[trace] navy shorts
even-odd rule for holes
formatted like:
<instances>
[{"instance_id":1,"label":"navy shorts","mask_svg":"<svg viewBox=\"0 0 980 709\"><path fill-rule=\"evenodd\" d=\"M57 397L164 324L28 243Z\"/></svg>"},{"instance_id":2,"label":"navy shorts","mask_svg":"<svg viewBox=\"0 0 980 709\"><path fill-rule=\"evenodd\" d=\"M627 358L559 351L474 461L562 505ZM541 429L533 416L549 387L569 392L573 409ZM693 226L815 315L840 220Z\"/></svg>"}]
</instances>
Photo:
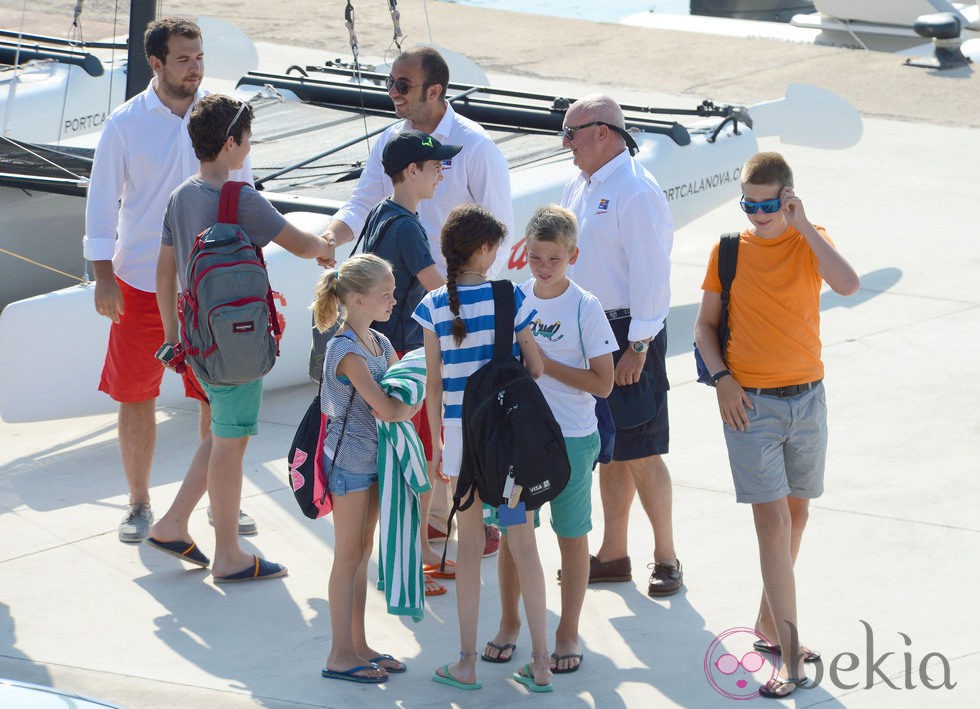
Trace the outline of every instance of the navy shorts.
<instances>
[{"instance_id":1,"label":"navy shorts","mask_svg":"<svg viewBox=\"0 0 980 709\"><path fill-rule=\"evenodd\" d=\"M644 381L645 393L644 406L652 411L652 418L634 426L626 427L617 424L612 457L613 461L628 461L669 453L669 427L667 397L668 384L666 374L666 325L650 343L641 377ZM616 363L625 352L628 342L629 317L609 321L621 350L613 354Z\"/></svg>"},{"instance_id":2,"label":"navy shorts","mask_svg":"<svg viewBox=\"0 0 980 709\"><path fill-rule=\"evenodd\" d=\"M637 426L629 428L616 428L612 461L626 461L667 454L669 450L669 436L667 392L663 391L654 393L657 410L655 418Z\"/></svg>"}]
</instances>

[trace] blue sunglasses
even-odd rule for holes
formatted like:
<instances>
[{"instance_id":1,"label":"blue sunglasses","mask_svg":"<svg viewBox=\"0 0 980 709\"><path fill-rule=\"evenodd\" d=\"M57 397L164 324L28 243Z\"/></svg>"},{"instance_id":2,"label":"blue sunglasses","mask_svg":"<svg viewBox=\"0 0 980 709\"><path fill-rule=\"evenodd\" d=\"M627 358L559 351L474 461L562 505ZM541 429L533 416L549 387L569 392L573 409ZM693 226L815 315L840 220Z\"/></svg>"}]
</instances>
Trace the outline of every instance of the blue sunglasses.
<instances>
[{"instance_id":1,"label":"blue sunglasses","mask_svg":"<svg viewBox=\"0 0 980 709\"><path fill-rule=\"evenodd\" d=\"M755 214L761 208L764 213L771 214L778 212L781 207L781 202L780 197L759 202L748 201L743 198L739 203L743 211L747 214Z\"/></svg>"}]
</instances>

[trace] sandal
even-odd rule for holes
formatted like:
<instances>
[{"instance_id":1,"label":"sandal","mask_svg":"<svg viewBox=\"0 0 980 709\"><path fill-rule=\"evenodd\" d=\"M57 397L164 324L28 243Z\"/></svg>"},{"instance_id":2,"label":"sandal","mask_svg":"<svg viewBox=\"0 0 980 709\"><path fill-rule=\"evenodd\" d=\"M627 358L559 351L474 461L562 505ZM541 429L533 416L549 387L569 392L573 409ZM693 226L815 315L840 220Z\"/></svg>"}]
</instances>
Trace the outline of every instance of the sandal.
<instances>
[{"instance_id":1,"label":"sandal","mask_svg":"<svg viewBox=\"0 0 980 709\"><path fill-rule=\"evenodd\" d=\"M481 655L481 659L486 662L498 664L502 664L510 662L516 649L516 643L509 643L499 644L492 641L486 643L487 647L497 650L497 657L490 656L485 652ZM511 651L506 657L502 657L502 653L506 651Z\"/></svg>"},{"instance_id":2,"label":"sandal","mask_svg":"<svg viewBox=\"0 0 980 709\"><path fill-rule=\"evenodd\" d=\"M759 688L759 695L766 698L770 698L779 699L787 697L800 688L806 688L810 686L811 680L806 677L801 678L793 677L789 677L785 679L777 678L773 678ZM793 685L788 691L780 692L779 690L789 685Z\"/></svg>"},{"instance_id":3,"label":"sandal","mask_svg":"<svg viewBox=\"0 0 980 709\"><path fill-rule=\"evenodd\" d=\"M770 644L763 640L759 640L753 643L753 649L758 652L772 655L776 657L781 657L781 649L779 644ZM800 651L803 657L803 661L807 663L812 663L821 662L821 658L820 653L800 645Z\"/></svg>"}]
</instances>

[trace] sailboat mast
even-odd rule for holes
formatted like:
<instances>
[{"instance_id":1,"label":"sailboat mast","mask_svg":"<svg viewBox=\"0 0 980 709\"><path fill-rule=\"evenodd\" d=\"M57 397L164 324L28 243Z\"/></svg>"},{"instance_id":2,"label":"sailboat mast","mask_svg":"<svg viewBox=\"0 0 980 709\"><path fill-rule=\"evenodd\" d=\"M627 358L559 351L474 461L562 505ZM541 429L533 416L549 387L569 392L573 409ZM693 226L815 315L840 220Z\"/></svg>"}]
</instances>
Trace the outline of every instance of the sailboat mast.
<instances>
[{"instance_id":1,"label":"sailboat mast","mask_svg":"<svg viewBox=\"0 0 980 709\"><path fill-rule=\"evenodd\" d=\"M145 57L143 37L147 26L155 19L156 7L156 0L131 0L130 5L126 91L126 99L133 97L144 90L152 77L152 72Z\"/></svg>"}]
</instances>

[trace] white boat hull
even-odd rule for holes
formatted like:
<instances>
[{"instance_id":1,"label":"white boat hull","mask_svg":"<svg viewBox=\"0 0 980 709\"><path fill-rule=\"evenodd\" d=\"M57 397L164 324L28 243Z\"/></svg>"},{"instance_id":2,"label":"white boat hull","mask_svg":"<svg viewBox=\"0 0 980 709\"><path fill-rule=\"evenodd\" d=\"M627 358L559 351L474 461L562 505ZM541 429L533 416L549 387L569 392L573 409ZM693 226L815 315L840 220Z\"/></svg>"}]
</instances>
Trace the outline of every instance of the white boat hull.
<instances>
[{"instance_id":1,"label":"white boat hull","mask_svg":"<svg viewBox=\"0 0 980 709\"><path fill-rule=\"evenodd\" d=\"M0 314L0 418L8 422L29 422L110 412L116 407L109 397L97 391L110 322L94 313L92 285L75 286L9 304ZM738 195L741 164L757 150L757 136L782 135L783 141L823 148L846 148L858 141L862 131L860 117L849 104L833 94L814 87L792 84L785 98L753 106L749 111L757 125L754 131L740 123L737 135L727 124L712 143L710 130L718 121L691 127L691 144L681 147L665 134L637 133L640 160L662 185L677 229ZM264 381L268 390L307 382L311 319L308 308L320 269L313 263L295 258L273 244L266 252L271 283L286 299L281 311L286 323L279 361ZM523 244L523 228L538 206L560 201L563 186L577 171L568 157L510 171L518 238L512 239L506 272L500 275L520 283L529 276ZM178 378L167 372L159 401L160 406L178 405L184 399ZM326 226L329 216L297 212L286 217L301 228L319 232ZM794 125L794 133L782 134L779 126ZM350 245L337 252L340 260L348 254ZM805 111L809 121L799 121L799 111ZM70 234L73 243L79 240L77 232Z\"/></svg>"}]
</instances>

